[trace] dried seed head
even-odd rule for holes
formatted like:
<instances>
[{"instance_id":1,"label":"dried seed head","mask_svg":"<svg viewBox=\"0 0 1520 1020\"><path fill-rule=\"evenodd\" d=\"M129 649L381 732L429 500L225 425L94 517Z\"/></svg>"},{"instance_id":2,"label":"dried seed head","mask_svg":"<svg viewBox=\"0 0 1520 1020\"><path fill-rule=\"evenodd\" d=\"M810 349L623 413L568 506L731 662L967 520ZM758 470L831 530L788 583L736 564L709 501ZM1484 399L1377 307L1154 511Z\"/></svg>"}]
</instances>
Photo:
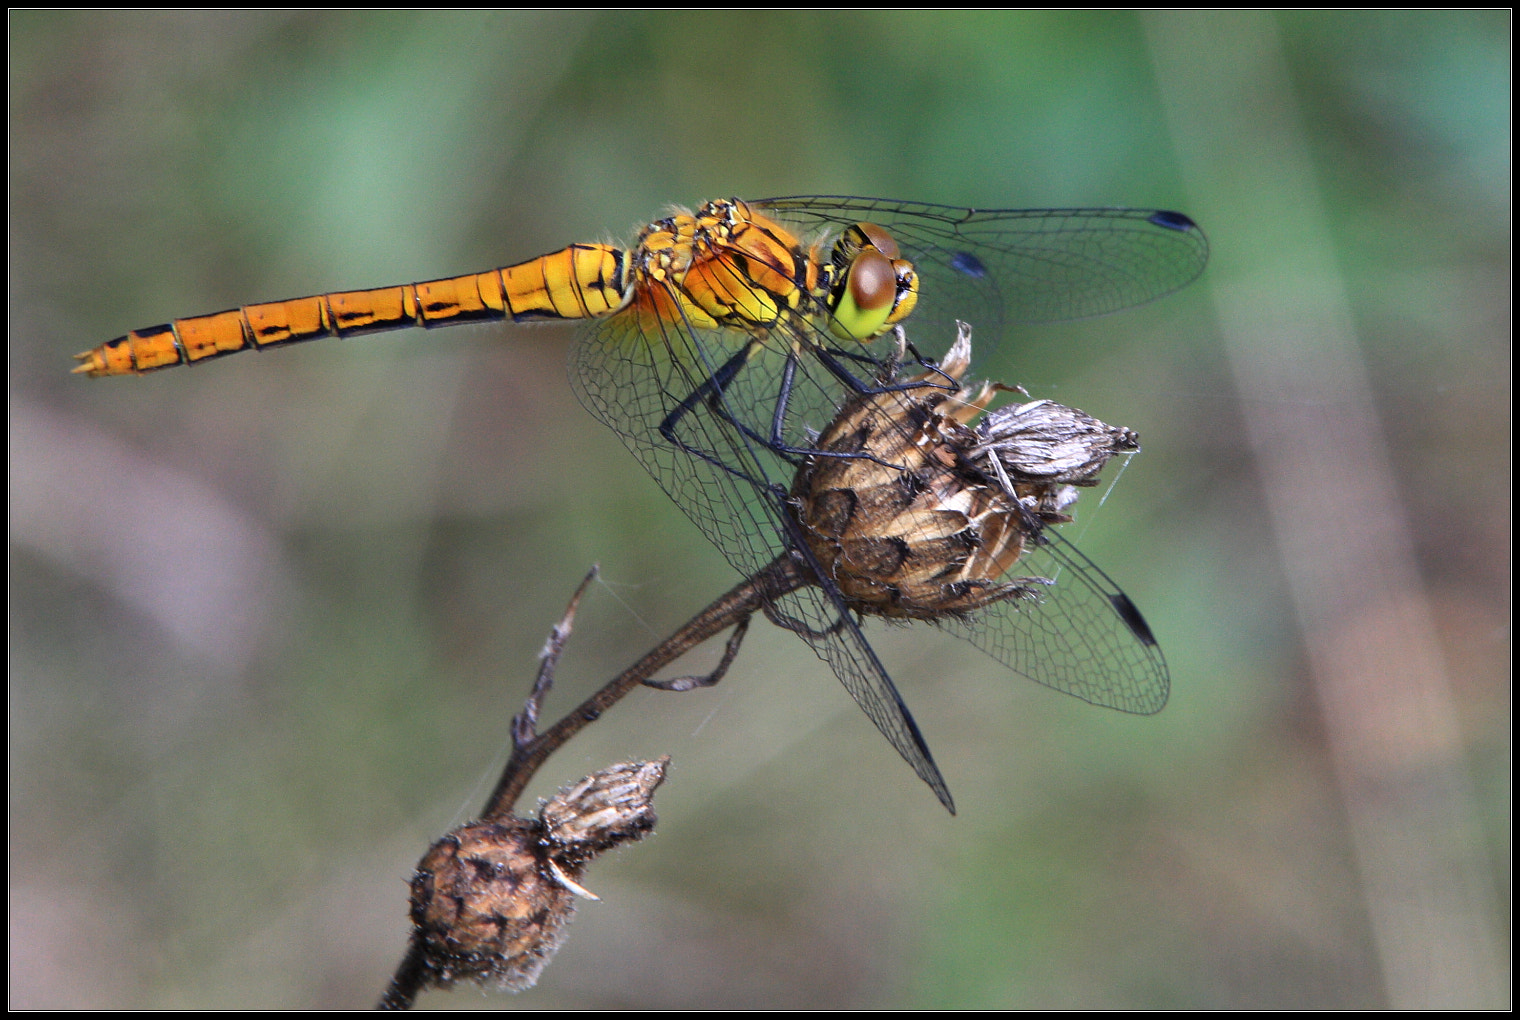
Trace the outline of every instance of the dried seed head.
<instances>
[{"instance_id":1,"label":"dried seed head","mask_svg":"<svg viewBox=\"0 0 1520 1020\"><path fill-rule=\"evenodd\" d=\"M501 822L476 822L456 830L434 844L419 865L412 881L412 916L417 936L423 941L431 985L447 987L460 978L495 983L514 990L530 987L558 948L574 908L574 894L551 875L541 843L541 823L511 817Z\"/></svg>"},{"instance_id":2,"label":"dried seed head","mask_svg":"<svg viewBox=\"0 0 1520 1020\"><path fill-rule=\"evenodd\" d=\"M569 786L543 806L539 819L508 818L469 823L437 841L423 858L412 880L413 940L422 947L429 986L446 987L462 978L518 990L531 987L561 944L574 911L575 895L590 895L577 883L587 863L603 850L645 836L656 824L651 799L664 777L669 758L652 762L619 764Z\"/></svg>"},{"instance_id":3,"label":"dried seed head","mask_svg":"<svg viewBox=\"0 0 1520 1020\"><path fill-rule=\"evenodd\" d=\"M1100 469L1114 453L1138 450L1137 436L1131 430L1108 426L1080 411L1044 400L1002 407L973 427L1003 384L983 384L969 400L947 383L962 379L970 363L970 328L960 323L960 334L937 371L905 380L886 378L878 382L908 387L862 396L848 402L814 444L824 455L813 455L798 471L791 494L797 520L815 561L856 611L889 617L929 619L972 611L1027 591L1027 585L1001 579L1020 557L1026 542L1041 525L1069 520L1063 511L1077 496L1074 486L1094 484Z\"/></svg>"},{"instance_id":4,"label":"dried seed head","mask_svg":"<svg viewBox=\"0 0 1520 1020\"><path fill-rule=\"evenodd\" d=\"M555 848L556 857L588 859L617 844L642 838L657 823L652 804L653 792L663 780L670 758L663 757L653 762L625 763L600 771L565 788L543 805L540 815L546 830L545 836Z\"/></svg>"},{"instance_id":5,"label":"dried seed head","mask_svg":"<svg viewBox=\"0 0 1520 1020\"><path fill-rule=\"evenodd\" d=\"M1078 498L1074 486L1095 486L1100 471L1114 454L1139 452L1138 434L1127 428L1110 426L1079 410L1041 399L1027 403L1012 404L990 411L976 427L980 444L967 455L973 465L997 478L1004 489L1018 496L1044 523L1059 523L1069 519L1060 512Z\"/></svg>"}]
</instances>

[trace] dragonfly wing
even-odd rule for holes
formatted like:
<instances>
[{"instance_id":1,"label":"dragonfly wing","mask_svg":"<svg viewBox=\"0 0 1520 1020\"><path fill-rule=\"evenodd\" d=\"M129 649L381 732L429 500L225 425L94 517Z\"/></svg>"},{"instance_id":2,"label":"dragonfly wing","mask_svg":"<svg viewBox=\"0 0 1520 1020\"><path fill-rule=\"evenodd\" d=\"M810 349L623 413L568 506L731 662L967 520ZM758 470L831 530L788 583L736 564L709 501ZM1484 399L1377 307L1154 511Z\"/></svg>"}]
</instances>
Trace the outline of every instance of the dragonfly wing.
<instances>
[{"instance_id":1,"label":"dragonfly wing","mask_svg":"<svg viewBox=\"0 0 1520 1020\"><path fill-rule=\"evenodd\" d=\"M591 413L611 428L674 501L737 569L746 574L756 572L782 552L779 524L764 486L777 471L774 454L745 438L715 412L711 402L699 399L682 414L681 406L742 349L745 338L711 331L700 338L681 323L641 323L632 316L616 316L587 331L573 354L571 377L578 396Z\"/></svg>"},{"instance_id":2,"label":"dragonfly wing","mask_svg":"<svg viewBox=\"0 0 1520 1020\"><path fill-rule=\"evenodd\" d=\"M1055 321L1103 314L1158 298L1196 279L1207 261L1208 244L1200 229L1182 214L1146 209L976 210L923 203L826 196L806 196L753 202L774 217L828 235L856 222L872 222L887 228L920 273L919 302L907 323L915 343L930 354L940 349L933 341L954 337L953 319L969 321L982 339L996 340L1005 321ZM1028 597L1001 602L978 615L940 621L1022 675L1096 704L1144 714L1161 710L1169 694L1169 675L1163 655L1138 610L1105 573L1052 530L1035 533L1015 570L1039 581L1024 586Z\"/></svg>"},{"instance_id":3,"label":"dragonfly wing","mask_svg":"<svg viewBox=\"0 0 1520 1020\"><path fill-rule=\"evenodd\" d=\"M1110 578L1075 547L1047 528L1031 539L1014 569L1026 582L1026 596L1004 600L975 615L941 621L942 627L962 636L1016 672L1032 680L1097 705L1137 714L1152 714L1161 710L1169 697L1169 669L1154 635L1134 604Z\"/></svg>"},{"instance_id":4,"label":"dragonfly wing","mask_svg":"<svg viewBox=\"0 0 1520 1020\"><path fill-rule=\"evenodd\" d=\"M798 634L833 670L856 703L921 779L926 782L949 811L955 813L953 798L918 727L889 676L863 634L853 614L844 609L837 591L811 586L778 598L769 615L774 622Z\"/></svg>"},{"instance_id":5,"label":"dragonfly wing","mask_svg":"<svg viewBox=\"0 0 1520 1020\"><path fill-rule=\"evenodd\" d=\"M800 544L788 540L788 492L795 459L764 445L774 421L777 393L794 344L777 335L755 349L722 388L720 399L687 399L724 370L752 337L692 328L688 323L623 316L604 321L582 339L573 357L572 376L582 403L615 431L672 498L736 568L750 575ZM832 669L859 706L942 802L953 811L952 798L923 738L894 685L835 587L808 586L777 599L771 618L801 636ZM787 413L780 425L782 443L807 449L842 401L842 383L806 355L793 360ZM811 335L800 346L824 341Z\"/></svg>"},{"instance_id":6,"label":"dragonfly wing","mask_svg":"<svg viewBox=\"0 0 1520 1020\"><path fill-rule=\"evenodd\" d=\"M1183 214L1151 209L980 210L913 202L826 196L767 199L752 203L783 221L831 233L856 222L873 222L888 229L920 274L919 304L909 321L916 334L952 337L954 319L970 322L987 343L998 337L1005 322L1052 322L1097 316L1154 300L1198 278L1207 262L1208 244L1201 230Z\"/></svg>"}]
</instances>

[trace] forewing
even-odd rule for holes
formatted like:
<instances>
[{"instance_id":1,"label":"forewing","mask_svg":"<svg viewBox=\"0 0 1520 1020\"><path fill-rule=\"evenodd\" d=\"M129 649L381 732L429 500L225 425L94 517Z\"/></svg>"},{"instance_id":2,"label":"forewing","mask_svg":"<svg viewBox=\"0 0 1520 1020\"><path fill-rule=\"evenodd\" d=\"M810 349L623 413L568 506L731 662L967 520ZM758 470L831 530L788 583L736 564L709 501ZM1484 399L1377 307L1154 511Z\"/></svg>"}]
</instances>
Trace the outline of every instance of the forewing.
<instances>
[{"instance_id":1,"label":"forewing","mask_svg":"<svg viewBox=\"0 0 1520 1020\"><path fill-rule=\"evenodd\" d=\"M1027 595L1002 601L973 616L943 620L941 626L962 636L1016 672L1032 680L1097 705L1139 714L1160 712L1168 700L1170 682L1167 664L1154 635L1134 604L1109 577L1078 550L1048 528L1033 536L1007 581L1024 580Z\"/></svg>"},{"instance_id":2,"label":"forewing","mask_svg":"<svg viewBox=\"0 0 1520 1020\"><path fill-rule=\"evenodd\" d=\"M1201 230L1181 213L1150 209L979 210L914 202L831 196L801 196L752 202L784 222L833 233L854 222L871 222L888 228L920 274L919 303L908 323L913 335L952 338L954 319L971 322L985 351L1009 322L1038 323L1086 318L1149 302L1197 279L1207 260L1208 244Z\"/></svg>"},{"instance_id":3,"label":"forewing","mask_svg":"<svg viewBox=\"0 0 1520 1020\"><path fill-rule=\"evenodd\" d=\"M983 353L998 337L1004 323L1068 320L1103 314L1156 299L1193 281L1205 267L1209 247L1200 229L1182 214L1150 209L978 210L922 203L830 196L802 196L753 202L778 219L828 235L858 221L886 226L920 274L918 306L906 322L915 344L928 355L939 353L954 334L953 319L971 322ZM1054 583L1027 583L1028 597L999 603L975 617L942 622L1020 674L1093 703L1143 714L1159 711L1169 696L1169 675L1163 655L1139 611L1105 573L1051 530L1036 530L1015 572Z\"/></svg>"}]
</instances>

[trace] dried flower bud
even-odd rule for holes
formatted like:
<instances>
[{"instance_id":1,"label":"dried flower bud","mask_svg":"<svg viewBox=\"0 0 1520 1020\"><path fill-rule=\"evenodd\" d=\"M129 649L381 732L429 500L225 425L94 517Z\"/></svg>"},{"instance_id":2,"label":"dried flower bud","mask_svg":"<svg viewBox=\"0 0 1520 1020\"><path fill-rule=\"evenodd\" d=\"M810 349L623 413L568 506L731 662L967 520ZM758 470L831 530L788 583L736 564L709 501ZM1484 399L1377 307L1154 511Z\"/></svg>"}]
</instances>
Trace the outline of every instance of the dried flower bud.
<instances>
[{"instance_id":1,"label":"dried flower bud","mask_svg":"<svg viewBox=\"0 0 1520 1020\"><path fill-rule=\"evenodd\" d=\"M856 611L889 617L928 619L971 612L997 601L1027 593L1028 585L1000 580L1018 560L1029 537L1043 524L1065 522L1064 508L1077 497L1073 486L1094 484L1099 470L1114 453L1138 450L1137 436L1130 430L1108 426L1082 412L1045 400L1004 407L973 426L1003 384L983 384L969 400L945 384L962 378L970 364L970 328L962 324L957 340L936 371L906 381L908 387L857 397L846 404L814 444L826 455L812 455L797 473L791 495L797 522L818 565Z\"/></svg>"},{"instance_id":2,"label":"dried flower bud","mask_svg":"<svg viewBox=\"0 0 1520 1020\"><path fill-rule=\"evenodd\" d=\"M1100 471L1114 454L1139 452L1138 434L1127 428L1110 426L1084 412L1047 400L1037 400L1022 404L1011 404L988 412L976 428L981 443L967 455L978 468L998 478L1005 491L1016 494L1043 523L1060 523L1070 519L1060 512L1078 498L1074 486L1095 486Z\"/></svg>"},{"instance_id":3,"label":"dried flower bud","mask_svg":"<svg viewBox=\"0 0 1520 1020\"><path fill-rule=\"evenodd\" d=\"M664 757L652 762L621 764L598 772L564 789L544 804L539 815L546 828L546 838L555 848L555 854L563 860L588 859L617 844L639 839L654 827L656 818L652 805L652 793L663 780L669 758Z\"/></svg>"},{"instance_id":4,"label":"dried flower bud","mask_svg":"<svg viewBox=\"0 0 1520 1020\"><path fill-rule=\"evenodd\" d=\"M530 987L561 944L565 927L574 911L574 894L549 873L538 822L513 817L499 822L475 822L456 830L434 844L419 865L412 881L412 918L425 949L431 985L446 987L459 979L490 981L515 990Z\"/></svg>"},{"instance_id":5,"label":"dried flower bud","mask_svg":"<svg viewBox=\"0 0 1520 1020\"><path fill-rule=\"evenodd\" d=\"M539 819L508 818L469 823L437 841L423 858L412 880L413 938L422 948L429 985L445 988L460 979L490 982L516 991L531 987L562 942L578 895L590 895L578 883L586 864L598 854L618 844L642 838L656 823L651 794L662 783L669 758L651 762L622 764L600 771L565 789L543 806Z\"/></svg>"}]
</instances>

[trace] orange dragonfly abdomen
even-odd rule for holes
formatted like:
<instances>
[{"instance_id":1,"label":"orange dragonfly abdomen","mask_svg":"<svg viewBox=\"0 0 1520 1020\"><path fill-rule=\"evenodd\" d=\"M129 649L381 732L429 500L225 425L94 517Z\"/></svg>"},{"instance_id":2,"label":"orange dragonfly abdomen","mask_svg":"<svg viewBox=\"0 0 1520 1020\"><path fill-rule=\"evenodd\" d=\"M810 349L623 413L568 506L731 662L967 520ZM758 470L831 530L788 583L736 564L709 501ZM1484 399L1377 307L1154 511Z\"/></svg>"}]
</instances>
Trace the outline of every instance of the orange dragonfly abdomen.
<instances>
[{"instance_id":1,"label":"orange dragonfly abdomen","mask_svg":"<svg viewBox=\"0 0 1520 1020\"><path fill-rule=\"evenodd\" d=\"M626 251L605 244L577 244L520 264L477 274L368 290L338 292L247 306L134 331L80 354L74 372L95 376L136 374L180 364L189 364L237 352L333 336L342 337L420 326L429 327L510 317L513 321L596 318L610 314L625 305Z\"/></svg>"}]
</instances>

